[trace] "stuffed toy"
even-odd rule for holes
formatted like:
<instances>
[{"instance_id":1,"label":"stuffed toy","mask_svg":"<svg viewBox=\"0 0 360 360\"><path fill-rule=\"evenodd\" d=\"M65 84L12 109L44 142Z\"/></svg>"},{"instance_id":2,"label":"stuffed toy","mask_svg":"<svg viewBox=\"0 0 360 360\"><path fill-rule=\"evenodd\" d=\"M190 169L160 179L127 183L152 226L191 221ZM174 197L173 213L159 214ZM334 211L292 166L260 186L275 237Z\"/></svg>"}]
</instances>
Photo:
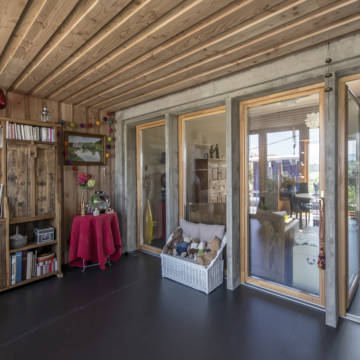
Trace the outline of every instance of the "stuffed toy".
<instances>
[{"instance_id":1,"label":"stuffed toy","mask_svg":"<svg viewBox=\"0 0 360 360\"><path fill-rule=\"evenodd\" d=\"M197 256L196 259L199 264L205 266L209 265L211 261L215 258L221 246L221 240L215 236L207 245L203 254Z\"/></svg>"},{"instance_id":2,"label":"stuffed toy","mask_svg":"<svg viewBox=\"0 0 360 360\"><path fill-rule=\"evenodd\" d=\"M182 228L179 228L175 230L173 234L172 240L164 246L163 252L164 254L175 255L176 253L176 245L179 243L183 241L183 232Z\"/></svg>"},{"instance_id":3,"label":"stuffed toy","mask_svg":"<svg viewBox=\"0 0 360 360\"><path fill-rule=\"evenodd\" d=\"M185 236L182 242L176 244L176 251L177 255L184 257L188 256L188 249L192 240L191 237Z\"/></svg>"},{"instance_id":4,"label":"stuffed toy","mask_svg":"<svg viewBox=\"0 0 360 360\"><path fill-rule=\"evenodd\" d=\"M205 249L206 245L206 243L204 242L200 242L199 245L197 255L201 255L204 254Z\"/></svg>"},{"instance_id":5,"label":"stuffed toy","mask_svg":"<svg viewBox=\"0 0 360 360\"><path fill-rule=\"evenodd\" d=\"M200 241L199 239L195 239L191 242L190 247L188 251L188 254L191 259L194 259L197 254L199 250Z\"/></svg>"}]
</instances>

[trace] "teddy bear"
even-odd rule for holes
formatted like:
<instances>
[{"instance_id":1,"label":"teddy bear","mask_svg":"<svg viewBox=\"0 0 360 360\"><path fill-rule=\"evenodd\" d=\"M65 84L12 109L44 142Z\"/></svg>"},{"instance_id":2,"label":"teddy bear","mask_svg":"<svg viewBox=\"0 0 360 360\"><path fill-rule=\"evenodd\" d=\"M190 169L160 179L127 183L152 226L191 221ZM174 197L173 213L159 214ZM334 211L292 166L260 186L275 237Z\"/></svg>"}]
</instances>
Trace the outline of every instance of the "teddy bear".
<instances>
[{"instance_id":1,"label":"teddy bear","mask_svg":"<svg viewBox=\"0 0 360 360\"><path fill-rule=\"evenodd\" d=\"M188 249L192 240L191 237L185 236L184 235L183 241L176 244L176 254L179 256L184 257L188 256Z\"/></svg>"},{"instance_id":2,"label":"teddy bear","mask_svg":"<svg viewBox=\"0 0 360 360\"><path fill-rule=\"evenodd\" d=\"M181 242L183 241L183 232L182 228L178 228L174 231L173 235L172 240L164 246L163 253L166 254L175 255L174 252L174 250L176 254L176 245Z\"/></svg>"},{"instance_id":3,"label":"teddy bear","mask_svg":"<svg viewBox=\"0 0 360 360\"><path fill-rule=\"evenodd\" d=\"M199 250L200 241L199 239L195 239L191 242L190 247L188 251L188 254L191 259L194 259L197 254Z\"/></svg>"},{"instance_id":4,"label":"teddy bear","mask_svg":"<svg viewBox=\"0 0 360 360\"><path fill-rule=\"evenodd\" d=\"M215 236L207 245L205 249L204 253L196 256L196 261L201 265L205 266L209 265L211 261L215 258L221 246L221 240Z\"/></svg>"}]
</instances>

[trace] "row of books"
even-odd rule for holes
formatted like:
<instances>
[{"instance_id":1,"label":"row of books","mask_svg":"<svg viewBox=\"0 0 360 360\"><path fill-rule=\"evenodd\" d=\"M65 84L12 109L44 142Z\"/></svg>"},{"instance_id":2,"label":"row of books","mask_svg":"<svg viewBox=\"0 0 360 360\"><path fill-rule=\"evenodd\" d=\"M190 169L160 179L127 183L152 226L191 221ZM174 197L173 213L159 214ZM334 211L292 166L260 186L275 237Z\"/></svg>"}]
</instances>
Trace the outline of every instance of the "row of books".
<instances>
[{"instance_id":1,"label":"row of books","mask_svg":"<svg viewBox=\"0 0 360 360\"><path fill-rule=\"evenodd\" d=\"M37 251L19 251L12 255L11 256L11 286L21 282L25 280L29 280L34 277L38 277L49 273L56 272L58 267L57 260L54 253L51 253L39 255L38 256Z\"/></svg>"},{"instance_id":2,"label":"row of books","mask_svg":"<svg viewBox=\"0 0 360 360\"><path fill-rule=\"evenodd\" d=\"M42 127L27 125L19 124L8 122L6 122L6 139L27 140L37 141L50 142L55 142L55 128Z\"/></svg>"}]
</instances>

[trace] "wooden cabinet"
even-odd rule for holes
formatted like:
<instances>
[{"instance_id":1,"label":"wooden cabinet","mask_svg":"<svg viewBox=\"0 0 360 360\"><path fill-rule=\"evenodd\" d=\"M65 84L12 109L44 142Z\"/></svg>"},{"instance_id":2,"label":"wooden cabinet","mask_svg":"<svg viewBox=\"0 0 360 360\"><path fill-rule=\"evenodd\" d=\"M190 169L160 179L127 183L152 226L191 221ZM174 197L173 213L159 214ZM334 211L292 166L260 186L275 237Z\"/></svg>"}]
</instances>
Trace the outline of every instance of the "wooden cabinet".
<instances>
[{"instance_id":1,"label":"wooden cabinet","mask_svg":"<svg viewBox=\"0 0 360 360\"><path fill-rule=\"evenodd\" d=\"M23 121L14 119L0 118L0 125L2 129L2 147L0 147L1 164L0 177L0 183L4 184L4 212L5 218L0 219L0 291L15 287L53 275L62 276L61 269L61 186L60 182L61 166L58 159L58 146L57 142L10 139L7 138L6 131L8 123L16 124L19 128L20 133L24 134L25 128L21 125L27 125L27 130L32 127L37 128L46 128L50 134L49 128L55 129L61 125L49 123L32 122L28 120ZM46 263L39 273L33 273L29 278L22 273L21 279L14 284L11 280L11 257L18 253L22 254L23 262L28 252L32 252L37 260L44 253L52 255L58 266L49 270ZM54 228L55 239L46 243L37 243L34 234L34 228L49 228ZM28 236L28 243L21 248L11 249L10 236L16 233L16 226L21 234Z\"/></svg>"},{"instance_id":2,"label":"wooden cabinet","mask_svg":"<svg viewBox=\"0 0 360 360\"><path fill-rule=\"evenodd\" d=\"M195 159L195 172L197 181L196 201L202 203L226 203L226 160L220 159Z\"/></svg>"},{"instance_id":3,"label":"wooden cabinet","mask_svg":"<svg viewBox=\"0 0 360 360\"><path fill-rule=\"evenodd\" d=\"M14 142L7 145L7 193L10 218L27 217L34 217L42 215L55 213L56 173L56 149L54 146L44 145L23 144Z\"/></svg>"}]
</instances>

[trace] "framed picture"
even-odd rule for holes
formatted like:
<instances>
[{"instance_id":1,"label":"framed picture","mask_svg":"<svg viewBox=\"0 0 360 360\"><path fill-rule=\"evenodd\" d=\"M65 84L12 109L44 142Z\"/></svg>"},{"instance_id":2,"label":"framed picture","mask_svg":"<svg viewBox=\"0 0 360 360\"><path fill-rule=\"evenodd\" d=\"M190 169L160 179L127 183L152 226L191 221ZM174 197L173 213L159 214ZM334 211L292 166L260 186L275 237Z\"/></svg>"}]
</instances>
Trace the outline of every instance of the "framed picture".
<instances>
[{"instance_id":1,"label":"framed picture","mask_svg":"<svg viewBox=\"0 0 360 360\"><path fill-rule=\"evenodd\" d=\"M65 165L105 165L105 135L89 134L80 133L72 132L64 132L65 154Z\"/></svg>"}]
</instances>

